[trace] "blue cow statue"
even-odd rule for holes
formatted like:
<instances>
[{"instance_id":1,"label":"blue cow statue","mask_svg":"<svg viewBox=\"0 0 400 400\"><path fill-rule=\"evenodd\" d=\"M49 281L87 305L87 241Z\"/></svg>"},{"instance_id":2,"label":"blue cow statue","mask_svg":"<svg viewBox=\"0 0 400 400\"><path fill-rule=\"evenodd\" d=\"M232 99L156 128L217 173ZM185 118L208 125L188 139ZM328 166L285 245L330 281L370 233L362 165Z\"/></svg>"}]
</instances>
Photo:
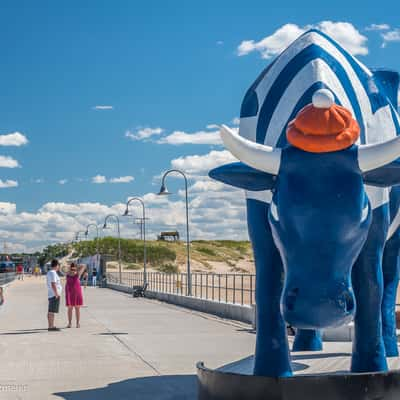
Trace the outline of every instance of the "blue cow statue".
<instances>
[{"instance_id":1,"label":"blue cow statue","mask_svg":"<svg viewBox=\"0 0 400 400\"><path fill-rule=\"evenodd\" d=\"M297 328L293 351L322 349L321 329L339 326L353 321L355 329L351 365L351 372L387 371L387 357L398 356L395 315L395 300L399 277L400 212L400 191L395 185L400 184L400 163L396 160L400 155L400 121L397 111L399 74L385 70L371 71L325 34L312 29L297 39L264 70L247 92L241 107L239 133L223 125L221 134L224 144L241 162L224 165L209 172L212 178L246 190L248 229L254 252L256 267L257 330L254 374L275 377L292 376L292 371L285 323Z\"/></svg>"}]
</instances>

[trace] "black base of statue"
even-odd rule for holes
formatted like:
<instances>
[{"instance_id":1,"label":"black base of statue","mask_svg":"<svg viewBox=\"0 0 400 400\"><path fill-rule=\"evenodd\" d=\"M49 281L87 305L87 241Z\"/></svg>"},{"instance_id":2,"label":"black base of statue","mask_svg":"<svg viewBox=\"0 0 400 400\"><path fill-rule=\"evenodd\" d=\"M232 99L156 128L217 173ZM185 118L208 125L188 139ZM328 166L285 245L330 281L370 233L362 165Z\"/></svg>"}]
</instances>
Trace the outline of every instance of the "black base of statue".
<instances>
[{"instance_id":1,"label":"black base of statue","mask_svg":"<svg viewBox=\"0 0 400 400\"><path fill-rule=\"evenodd\" d=\"M276 378L239 374L207 369L202 362L198 362L197 366L198 384L198 400L205 400L379 400L400 400L400 370L394 370L383 373L370 373L354 374L350 373L309 375L303 375L286 378Z\"/></svg>"}]
</instances>

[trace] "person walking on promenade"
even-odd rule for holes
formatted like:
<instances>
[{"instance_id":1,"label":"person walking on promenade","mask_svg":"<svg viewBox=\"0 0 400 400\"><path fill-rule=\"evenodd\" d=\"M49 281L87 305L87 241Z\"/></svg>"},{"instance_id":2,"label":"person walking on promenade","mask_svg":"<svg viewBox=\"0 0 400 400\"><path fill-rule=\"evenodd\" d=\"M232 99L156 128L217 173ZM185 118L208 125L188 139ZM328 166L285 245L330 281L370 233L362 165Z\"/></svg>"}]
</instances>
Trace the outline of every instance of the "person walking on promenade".
<instances>
[{"instance_id":1,"label":"person walking on promenade","mask_svg":"<svg viewBox=\"0 0 400 400\"><path fill-rule=\"evenodd\" d=\"M73 309L75 309L76 323L76 327L79 328L80 326L80 308L83 304L83 299L82 290L81 286L80 281L81 276L85 270L85 266L78 267L75 263L71 263L66 279L66 305L68 308L68 323L67 327L71 328L72 323L72 319Z\"/></svg>"},{"instance_id":2,"label":"person walking on promenade","mask_svg":"<svg viewBox=\"0 0 400 400\"><path fill-rule=\"evenodd\" d=\"M24 270L23 265L19 264L18 264L16 268L16 272L18 277L18 280L23 280L24 278Z\"/></svg>"},{"instance_id":3,"label":"person walking on promenade","mask_svg":"<svg viewBox=\"0 0 400 400\"><path fill-rule=\"evenodd\" d=\"M55 326L54 322L55 318L55 314L59 312L60 296L62 291L62 287L61 283L60 278L57 272L59 269L59 264L58 260L54 259L51 262L51 267L47 274L48 303L48 331L60 331L60 329Z\"/></svg>"},{"instance_id":4,"label":"person walking on promenade","mask_svg":"<svg viewBox=\"0 0 400 400\"><path fill-rule=\"evenodd\" d=\"M4 297L3 288L4 287L0 286L0 305L1 307L4 303Z\"/></svg>"},{"instance_id":5,"label":"person walking on promenade","mask_svg":"<svg viewBox=\"0 0 400 400\"><path fill-rule=\"evenodd\" d=\"M95 287L97 286L97 271L96 267L93 267L92 274L92 286Z\"/></svg>"},{"instance_id":6,"label":"person walking on promenade","mask_svg":"<svg viewBox=\"0 0 400 400\"><path fill-rule=\"evenodd\" d=\"M83 274L83 277L82 277L84 289L88 288L87 287L88 281L88 273L86 270Z\"/></svg>"}]
</instances>

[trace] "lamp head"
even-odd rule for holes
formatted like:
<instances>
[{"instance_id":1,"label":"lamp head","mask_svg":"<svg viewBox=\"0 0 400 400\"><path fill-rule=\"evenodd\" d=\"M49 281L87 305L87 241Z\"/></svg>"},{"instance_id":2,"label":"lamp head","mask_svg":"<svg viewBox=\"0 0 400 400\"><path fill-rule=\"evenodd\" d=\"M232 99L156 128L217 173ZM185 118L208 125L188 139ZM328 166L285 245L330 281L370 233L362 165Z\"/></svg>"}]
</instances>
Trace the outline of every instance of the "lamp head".
<instances>
[{"instance_id":1,"label":"lamp head","mask_svg":"<svg viewBox=\"0 0 400 400\"><path fill-rule=\"evenodd\" d=\"M123 215L124 216L128 216L129 214L129 212L128 207L127 207Z\"/></svg>"},{"instance_id":2,"label":"lamp head","mask_svg":"<svg viewBox=\"0 0 400 400\"><path fill-rule=\"evenodd\" d=\"M171 194L168 190L165 184L163 183L161 186L160 190L158 194L159 195L169 195Z\"/></svg>"},{"instance_id":3,"label":"lamp head","mask_svg":"<svg viewBox=\"0 0 400 400\"><path fill-rule=\"evenodd\" d=\"M87 229L84 234L85 234L86 238L87 237L89 232L88 233L88 229Z\"/></svg>"},{"instance_id":4,"label":"lamp head","mask_svg":"<svg viewBox=\"0 0 400 400\"><path fill-rule=\"evenodd\" d=\"M106 221L103 226L103 229L106 229L107 227Z\"/></svg>"}]
</instances>

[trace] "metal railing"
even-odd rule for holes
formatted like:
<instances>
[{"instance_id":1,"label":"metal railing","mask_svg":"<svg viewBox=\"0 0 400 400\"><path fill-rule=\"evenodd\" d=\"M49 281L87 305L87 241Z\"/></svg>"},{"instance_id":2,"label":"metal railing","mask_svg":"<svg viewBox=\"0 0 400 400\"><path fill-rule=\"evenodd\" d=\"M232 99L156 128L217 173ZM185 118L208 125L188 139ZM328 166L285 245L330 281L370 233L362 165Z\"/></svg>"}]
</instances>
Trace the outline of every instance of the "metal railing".
<instances>
[{"instance_id":1,"label":"metal railing","mask_svg":"<svg viewBox=\"0 0 400 400\"><path fill-rule=\"evenodd\" d=\"M1 286L13 281L15 279L16 275L14 272L11 272L7 273L0 273L0 286Z\"/></svg>"},{"instance_id":2,"label":"metal railing","mask_svg":"<svg viewBox=\"0 0 400 400\"><path fill-rule=\"evenodd\" d=\"M255 302L255 274L225 274L203 273L191 273L192 296L194 297L221 302L252 306ZM147 276L148 290L159 292L183 295L187 293L187 273L174 273L148 272ZM122 285L131 287L136 286L142 286L144 281L144 276L143 272L122 272ZM108 283L119 284L119 274L116 272L107 272L107 279Z\"/></svg>"}]
</instances>

